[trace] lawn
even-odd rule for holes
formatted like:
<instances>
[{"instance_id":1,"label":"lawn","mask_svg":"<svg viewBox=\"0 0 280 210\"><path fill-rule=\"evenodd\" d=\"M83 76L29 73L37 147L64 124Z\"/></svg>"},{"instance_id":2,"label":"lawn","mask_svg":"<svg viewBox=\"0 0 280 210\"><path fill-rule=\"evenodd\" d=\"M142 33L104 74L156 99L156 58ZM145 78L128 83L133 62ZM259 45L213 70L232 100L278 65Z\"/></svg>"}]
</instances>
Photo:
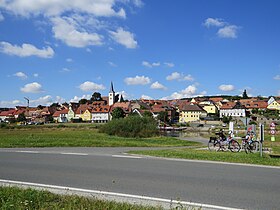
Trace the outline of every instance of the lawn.
<instances>
[{"instance_id":1,"label":"lawn","mask_svg":"<svg viewBox=\"0 0 280 210\"><path fill-rule=\"evenodd\" d=\"M90 126L83 126L79 127L67 126L57 125L59 126L16 126L9 128L0 128L0 148L25 147L155 147L188 146L192 146L199 145L199 143L187 141L180 140L169 137L136 138L128 138L112 136L101 133L94 127Z\"/></svg>"},{"instance_id":2,"label":"lawn","mask_svg":"<svg viewBox=\"0 0 280 210\"><path fill-rule=\"evenodd\" d=\"M47 210L74 209L84 209L120 210L118 209L127 210L158 210L163 209L159 207L155 207L135 205L124 203L119 203L112 201L106 201L95 199L96 198L81 197L73 195L59 195L51 193L46 191L42 191L31 189L22 189L15 187L0 187L0 210L15 210L13 209L21 210Z\"/></svg>"}]
</instances>

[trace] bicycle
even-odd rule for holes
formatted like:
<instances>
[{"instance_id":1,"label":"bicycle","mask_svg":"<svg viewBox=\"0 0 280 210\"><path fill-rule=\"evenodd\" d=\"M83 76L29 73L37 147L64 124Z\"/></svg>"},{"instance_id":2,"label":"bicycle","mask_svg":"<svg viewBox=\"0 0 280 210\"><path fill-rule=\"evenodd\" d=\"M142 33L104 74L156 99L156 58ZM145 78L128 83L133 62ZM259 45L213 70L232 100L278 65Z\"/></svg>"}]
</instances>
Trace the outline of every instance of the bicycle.
<instances>
[{"instance_id":1,"label":"bicycle","mask_svg":"<svg viewBox=\"0 0 280 210\"><path fill-rule=\"evenodd\" d=\"M242 148L244 148L244 150L247 154L250 153L254 153L259 151L259 141L255 140L250 140L249 142L246 138L242 138Z\"/></svg>"},{"instance_id":2,"label":"bicycle","mask_svg":"<svg viewBox=\"0 0 280 210\"><path fill-rule=\"evenodd\" d=\"M210 137L208 144L208 147L209 151L224 151L228 149L232 152L239 152L240 150L240 145L237 140L236 140L232 138L228 141L223 139L220 139L216 137ZM226 146L228 147L225 147Z\"/></svg>"}]
</instances>

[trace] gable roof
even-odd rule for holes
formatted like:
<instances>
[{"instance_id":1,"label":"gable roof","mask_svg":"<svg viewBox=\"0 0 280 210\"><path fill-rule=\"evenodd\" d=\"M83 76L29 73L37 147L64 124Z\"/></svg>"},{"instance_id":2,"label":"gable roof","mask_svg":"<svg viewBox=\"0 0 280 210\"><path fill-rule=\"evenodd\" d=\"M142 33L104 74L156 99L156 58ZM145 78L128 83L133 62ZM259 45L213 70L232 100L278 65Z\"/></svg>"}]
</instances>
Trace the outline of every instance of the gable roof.
<instances>
[{"instance_id":1,"label":"gable roof","mask_svg":"<svg viewBox=\"0 0 280 210\"><path fill-rule=\"evenodd\" d=\"M196 104L188 104L190 105L185 105L182 109L182 111L197 111L206 112L202 107Z\"/></svg>"}]
</instances>

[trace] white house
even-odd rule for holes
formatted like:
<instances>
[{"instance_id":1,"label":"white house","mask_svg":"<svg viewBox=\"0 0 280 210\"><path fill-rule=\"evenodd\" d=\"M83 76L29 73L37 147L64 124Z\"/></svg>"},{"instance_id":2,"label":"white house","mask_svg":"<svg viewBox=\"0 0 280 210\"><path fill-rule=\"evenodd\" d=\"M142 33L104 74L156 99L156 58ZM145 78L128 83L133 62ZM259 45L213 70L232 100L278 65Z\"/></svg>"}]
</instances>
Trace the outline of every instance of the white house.
<instances>
[{"instance_id":1,"label":"white house","mask_svg":"<svg viewBox=\"0 0 280 210\"><path fill-rule=\"evenodd\" d=\"M242 105L239 101L235 103L233 102L229 102L223 105L220 109L220 118L224 117L222 116L230 117L228 116L235 117L246 117L246 109L244 105Z\"/></svg>"},{"instance_id":2,"label":"white house","mask_svg":"<svg viewBox=\"0 0 280 210\"><path fill-rule=\"evenodd\" d=\"M95 107L91 110L92 118L92 122L95 123L107 123L110 119L110 107L109 105L106 105L102 106Z\"/></svg>"}]
</instances>

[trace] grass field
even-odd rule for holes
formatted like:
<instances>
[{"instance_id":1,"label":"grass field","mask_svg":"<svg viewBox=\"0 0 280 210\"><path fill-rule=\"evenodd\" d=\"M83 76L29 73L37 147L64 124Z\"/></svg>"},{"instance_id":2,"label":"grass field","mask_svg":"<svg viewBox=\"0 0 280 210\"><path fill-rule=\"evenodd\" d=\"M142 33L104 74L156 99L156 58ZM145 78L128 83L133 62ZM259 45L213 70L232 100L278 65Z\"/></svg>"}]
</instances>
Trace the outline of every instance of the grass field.
<instances>
[{"instance_id":1,"label":"grass field","mask_svg":"<svg viewBox=\"0 0 280 210\"><path fill-rule=\"evenodd\" d=\"M13 127L13 129L4 128L0 129L0 148L23 147L159 147L182 146L192 146L199 145L199 143L187 141L180 140L169 137L138 138L125 138L121 137L111 136L98 132L98 130L93 127L89 125L79 125L82 127L65 126L60 125L56 126L34 126L24 127L26 126Z\"/></svg>"},{"instance_id":2,"label":"grass field","mask_svg":"<svg viewBox=\"0 0 280 210\"><path fill-rule=\"evenodd\" d=\"M133 205L125 203L119 203L111 201L104 201L91 198L75 196L65 195L58 195L45 191L41 191L30 189L22 189L14 187L0 187L0 209L3 210L40 210L57 210L66 209L77 210L75 209L84 210L88 209L105 210L159 210L163 208L159 207L151 207L147 206Z\"/></svg>"}]
</instances>

